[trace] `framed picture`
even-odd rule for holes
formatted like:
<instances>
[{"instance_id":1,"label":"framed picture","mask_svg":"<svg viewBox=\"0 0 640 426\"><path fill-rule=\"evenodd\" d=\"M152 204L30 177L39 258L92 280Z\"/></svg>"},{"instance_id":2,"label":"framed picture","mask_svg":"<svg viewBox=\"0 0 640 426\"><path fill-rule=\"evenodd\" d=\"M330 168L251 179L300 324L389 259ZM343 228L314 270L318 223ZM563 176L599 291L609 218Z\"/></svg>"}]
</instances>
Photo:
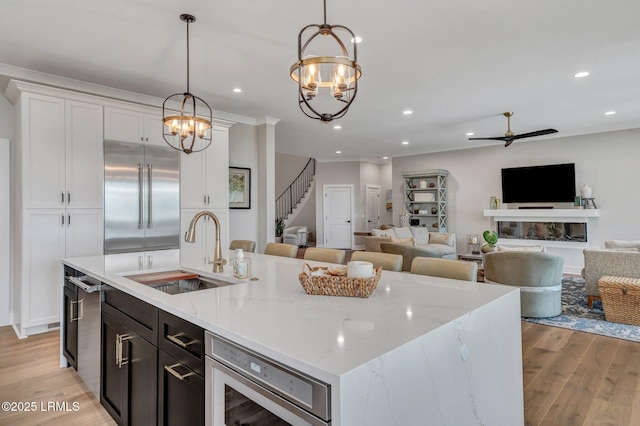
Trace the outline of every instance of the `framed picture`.
<instances>
[{"instance_id":1,"label":"framed picture","mask_svg":"<svg viewBox=\"0 0 640 426\"><path fill-rule=\"evenodd\" d=\"M392 190L386 190L386 196L385 194L386 200L386 211L388 212L392 212Z\"/></svg>"},{"instance_id":2,"label":"framed picture","mask_svg":"<svg viewBox=\"0 0 640 426\"><path fill-rule=\"evenodd\" d=\"M229 167L229 209L251 209L251 168Z\"/></svg>"}]
</instances>

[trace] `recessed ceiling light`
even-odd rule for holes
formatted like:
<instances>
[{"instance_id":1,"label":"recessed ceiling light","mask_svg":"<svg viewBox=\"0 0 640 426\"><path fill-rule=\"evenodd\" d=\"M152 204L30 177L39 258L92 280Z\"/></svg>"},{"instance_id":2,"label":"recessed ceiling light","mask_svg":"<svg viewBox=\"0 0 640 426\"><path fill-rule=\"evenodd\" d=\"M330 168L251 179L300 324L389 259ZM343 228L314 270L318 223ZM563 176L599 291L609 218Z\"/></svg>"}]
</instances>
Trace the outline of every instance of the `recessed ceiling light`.
<instances>
[{"instance_id":1,"label":"recessed ceiling light","mask_svg":"<svg viewBox=\"0 0 640 426\"><path fill-rule=\"evenodd\" d=\"M343 127L340 125L334 125L333 128L337 130L341 129Z\"/></svg>"},{"instance_id":2,"label":"recessed ceiling light","mask_svg":"<svg viewBox=\"0 0 640 426\"><path fill-rule=\"evenodd\" d=\"M336 154L340 154L343 152L341 151L336 151Z\"/></svg>"},{"instance_id":3,"label":"recessed ceiling light","mask_svg":"<svg viewBox=\"0 0 640 426\"><path fill-rule=\"evenodd\" d=\"M403 140L402 145L407 145L410 143L408 141L404 141Z\"/></svg>"},{"instance_id":4,"label":"recessed ceiling light","mask_svg":"<svg viewBox=\"0 0 640 426\"><path fill-rule=\"evenodd\" d=\"M405 115L409 115L413 114L413 111L408 109L406 110L404 110L403 113Z\"/></svg>"},{"instance_id":5,"label":"recessed ceiling light","mask_svg":"<svg viewBox=\"0 0 640 426\"><path fill-rule=\"evenodd\" d=\"M616 111L609 111L605 112L605 115L612 115L616 114Z\"/></svg>"},{"instance_id":6,"label":"recessed ceiling light","mask_svg":"<svg viewBox=\"0 0 640 426\"><path fill-rule=\"evenodd\" d=\"M234 87L233 92L237 93L241 93L242 91L243 90L239 88L235 88Z\"/></svg>"},{"instance_id":7,"label":"recessed ceiling light","mask_svg":"<svg viewBox=\"0 0 640 426\"><path fill-rule=\"evenodd\" d=\"M466 136L473 136L474 134L474 132L470 132L466 133Z\"/></svg>"},{"instance_id":8,"label":"recessed ceiling light","mask_svg":"<svg viewBox=\"0 0 640 426\"><path fill-rule=\"evenodd\" d=\"M354 40L356 44L360 43L362 41L361 37L357 36L356 35L355 39L353 38L352 37L351 42L354 43Z\"/></svg>"},{"instance_id":9,"label":"recessed ceiling light","mask_svg":"<svg viewBox=\"0 0 640 426\"><path fill-rule=\"evenodd\" d=\"M581 78L585 77L589 75L589 72L585 71L581 72L579 72L575 74L574 75L575 78Z\"/></svg>"},{"instance_id":10,"label":"recessed ceiling light","mask_svg":"<svg viewBox=\"0 0 640 426\"><path fill-rule=\"evenodd\" d=\"M386 159L385 160L389 158L388 156L383 156L382 159Z\"/></svg>"}]
</instances>

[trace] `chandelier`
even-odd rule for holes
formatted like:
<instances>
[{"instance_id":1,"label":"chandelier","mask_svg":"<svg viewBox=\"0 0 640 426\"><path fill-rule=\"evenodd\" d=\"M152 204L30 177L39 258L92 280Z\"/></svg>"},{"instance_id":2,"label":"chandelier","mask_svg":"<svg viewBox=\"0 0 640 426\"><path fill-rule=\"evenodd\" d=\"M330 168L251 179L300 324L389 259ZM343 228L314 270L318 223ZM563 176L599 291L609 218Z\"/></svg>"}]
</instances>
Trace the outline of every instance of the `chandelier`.
<instances>
[{"instance_id":1,"label":"chandelier","mask_svg":"<svg viewBox=\"0 0 640 426\"><path fill-rule=\"evenodd\" d=\"M163 136L168 145L187 154L204 150L211 144L212 111L207 102L189 92L189 25L197 20L192 14L181 14L180 19L187 23L187 79L186 92L174 94L166 98L163 104ZM168 105L181 104L180 111L172 111ZM206 112L203 114L197 111Z\"/></svg>"},{"instance_id":2,"label":"chandelier","mask_svg":"<svg viewBox=\"0 0 640 426\"><path fill-rule=\"evenodd\" d=\"M344 116L355 98L358 86L357 82L361 75L361 69L357 61L357 50L355 34L345 26L339 25L327 25L326 20L326 0L324 0L324 24L310 24L301 30L298 37L298 60L290 67L290 77L298 83L299 105L303 113L309 117L326 123ZM338 37L339 32L352 42L352 54L351 56L344 42ZM311 54L312 49L323 49L334 56L324 56ZM325 110L334 112L319 112Z\"/></svg>"}]
</instances>

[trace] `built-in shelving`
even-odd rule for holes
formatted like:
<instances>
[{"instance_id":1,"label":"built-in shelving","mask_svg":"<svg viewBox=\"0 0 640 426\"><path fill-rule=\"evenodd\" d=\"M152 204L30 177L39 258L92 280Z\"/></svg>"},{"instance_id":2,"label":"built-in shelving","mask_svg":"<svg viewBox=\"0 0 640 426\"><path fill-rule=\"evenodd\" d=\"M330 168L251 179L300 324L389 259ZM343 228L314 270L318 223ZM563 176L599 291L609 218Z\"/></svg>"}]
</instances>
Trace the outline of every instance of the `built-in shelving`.
<instances>
[{"instance_id":1,"label":"built-in shelving","mask_svg":"<svg viewBox=\"0 0 640 426\"><path fill-rule=\"evenodd\" d=\"M404 184L404 206L409 212L410 225L428 227L430 231L447 232L447 181L448 171L441 169L434 169L432 170L403 172Z\"/></svg>"}]
</instances>

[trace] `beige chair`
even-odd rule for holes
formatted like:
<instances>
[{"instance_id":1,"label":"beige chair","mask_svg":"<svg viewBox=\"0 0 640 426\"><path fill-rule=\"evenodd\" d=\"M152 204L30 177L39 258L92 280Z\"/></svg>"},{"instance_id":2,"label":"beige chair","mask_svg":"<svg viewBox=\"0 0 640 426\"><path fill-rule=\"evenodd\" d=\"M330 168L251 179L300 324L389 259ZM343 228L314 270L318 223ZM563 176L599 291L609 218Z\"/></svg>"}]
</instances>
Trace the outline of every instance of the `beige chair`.
<instances>
[{"instance_id":1,"label":"beige chair","mask_svg":"<svg viewBox=\"0 0 640 426\"><path fill-rule=\"evenodd\" d=\"M304 257L305 260L310 260L331 263L336 263L340 264L344 262L345 257L346 253L344 250L336 249L322 248L310 247L305 250Z\"/></svg>"},{"instance_id":2,"label":"beige chair","mask_svg":"<svg viewBox=\"0 0 640 426\"><path fill-rule=\"evenodd\" d=\"M520 288L521 315L527 317L542 318L556 316L561 313L561 297L562 287L563 257L539 252L513 251L497 251L484 254L485 283L497 283Z\"/></svg>"},{"instance_id":3,"label":"beige chair","mask_svg":"<svg viewBox=\"0 0 640 426\"><path fill-rule=\"evenodd\" d=\"M234 240L232 241L231 241L229 249L232 250L242 249L246 252L254 252L255 250L256 243L254 241L248 240Z\"/></svg>"},{"instance_id":4,"label":"beige chair","mask_svg":"<svg viewBox=\"0 0 640 426\"><path fill-rule=\"evenodd\" d=\"M476 282L477 280L478 264L474 262L458 260L424 257L415 257L412 262L410 272L416 274L426 275L430 276L455 279Z\"/></svg>"},{"instance_id":5,"label":"beige chair","mask_svg":"<svg viewBox=\"0 0 640 426\"><path fill-rule=\"evenodd\" d=\"M282 243L268 243L263 254L272 255L286 257L295 258L297 257L298 247L294 245Z\"/></svg>"},{"instance_id":6,"label":"beige chair","mask_svg":"<svg viewBox=\"0 0 640 426\"><path fill-rule=\"evenodd\" d=\"M378 252L356 251L351 256L351 261L367 261L372 263L375 268L380 267L384 270L401 272L402 268L403 259L401 255L391 254Z\"/></svg>"}]
</instances>

